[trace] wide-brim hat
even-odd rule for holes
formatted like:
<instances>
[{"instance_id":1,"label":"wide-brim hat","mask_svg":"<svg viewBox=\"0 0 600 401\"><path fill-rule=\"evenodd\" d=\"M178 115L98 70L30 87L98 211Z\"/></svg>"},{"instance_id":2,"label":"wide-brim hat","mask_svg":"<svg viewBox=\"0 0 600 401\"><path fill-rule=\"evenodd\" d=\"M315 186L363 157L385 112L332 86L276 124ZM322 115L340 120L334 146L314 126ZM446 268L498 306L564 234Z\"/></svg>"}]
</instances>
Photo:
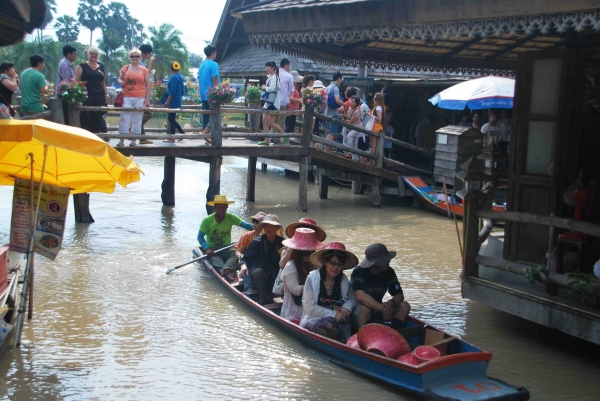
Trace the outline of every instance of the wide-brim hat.
<instances>
[{"instance_id":1,"label":"wide-brim hat","mask_svg":"<svg viewBox=\"0 0 600 401\"><path fill-rule=\"evenodd\" d=\"M225 204L230 205L236 203L233 201L228 201L226 195L215 195L214 199L213 201L209 201L206 203L210 206L214 206L217 204Z\"/></svg>"},{"instance_id":2,"label":"wide-brim hat","mask_svg":"<svg viewBox=\"0 0 600 401\"><path fill-rule=\"evenodd\" d=\"M380 266L384 266L392 259L398 254L394 251L388 251L386 246L381 243L376 243L368 246L365 251L365 259L359 264L363 268L369 268L374 265Z\"/></svg>"},{"instance_id":3,"label":"wide-brim hat","mask_svg":"<svg viewBox=\"0 0 600 401\"><path fill-rule=\"evenodd\" d=\"M289 73L292 75L294 83L301 82L302 82L304 77L300 75L299 75L298 71L297 71L294 70Z\"/></svg>"},{"instance_id":4,"label":"wide-brim hat","mask_svg":"<svg viewBox=\"0 0 600 401\"><path fill-rule=\"evenodd\" d=\"M280 225L279 217L273 214L269 214L264 216L263 220L257 225L257 231L261 232L262 234L265 225L267 224L279 227L277 234L278 235L282 236L283 232L283 228L281 224Z\"/></svg>"},{"instance_id":5,"label":"wide-brim hat","mask_svg":"<svg viewBox=\"0 0 600 401\"><path fill-rule=\"evenodd\" d=\"M292 238L283 241L283 245L289 248L302 251L314 251L325 248L325 244L318 240L316 234L315 230L308 228L303 228L301 227L296 230Z\"/></svg>"},{"instance_id":6,"label":"wide-brim hat","mask_svg":"<svg viewBox=\"0 0 600 401\"><path fill-rule=\"evenodd\" d=\"M342 270L345 270L353 268L358 265L358 258L351 252L346 250L344 244L337 242L331 242L326 245L324 249L315 251L310 258L312 264L319 268L324 265L324 258L327 253L331 251L332 252L341 254L344 256L345 262L344 266Z\"/></svg>"},{"instance_id":7,"label":"wide-brim hat","mask_svg":"<svg viewBox=\"0 0 600 401\"><path fill-rule=\"evenodd\" d=\"M249 219L252 223L255 219L256 220L260 222L263 220L266 215L267 214L263 212L259 212L254 215L249 217Z\"/></svg>"},{"instance_id":8,"label":"wide-brim hat","mask_svg":"<svg viewBox=\"0 0 600 401\"><path fill-rule=\"evenodd\" d=\"M313 89L318 88L325 88L324 84L320 80L316 80L313 85Z\"/></svg>"},{"instance_id":9,"label":"wide-brim hat","mask_svg":"<svg viewBox=\"0 0 600 401\"><path fill-rule=\"evenodd\" d=\"M285 228L285 232L288 238L292 238L294 236L294 232L300 227L309 228L315 231L317 240L323 242L326 238L326 234L324 230L318 226L315 220L308 218L301 218L298 222L292 223Z\"/></svg>"},{"instance_id":10,"label":"wide-brim hat","mask_svg":"<svg viewBox=\"0 0 600 401\"><path fill-rule=\"evenodd\" d=\"M382 356L387 356L388 358L397 359L402 356L411 352L410 346L406 339L399 333L395 330L386 326L378 324L368 324L360 328L357 334L357 339L358 343L362 349Z\"/></svg>"}]
</instances>

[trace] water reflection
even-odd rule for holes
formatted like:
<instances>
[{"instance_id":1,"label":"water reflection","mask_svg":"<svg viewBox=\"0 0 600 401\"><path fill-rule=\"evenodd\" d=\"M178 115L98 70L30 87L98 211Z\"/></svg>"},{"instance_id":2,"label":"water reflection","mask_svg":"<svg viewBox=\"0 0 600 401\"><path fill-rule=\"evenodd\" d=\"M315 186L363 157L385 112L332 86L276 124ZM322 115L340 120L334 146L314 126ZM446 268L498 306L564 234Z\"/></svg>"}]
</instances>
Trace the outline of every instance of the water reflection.
<instances>
[{"instance_id":1,"label":"water reflection","mask_svg":"<svg viewBox=\"0 0 600 401\"><path fill-rule=\"evenodd\" d=\"M36 258L36 308L33 321L26 323L22 351L9 351L0 361L0 397L12 399L268 399L415 399L410 395L390 389L342 369L313 354L237 304L208 275L191 264L167 276L165 270L190 259L200 222L206 215L204 204L209 165L177 159L176 208L163 208L159 197L164 164L162 158L137 158L146 175L128 189L117 188L113 195L91 194L91 211L97 223L77 226L69 215L63 249L55 262ZM319 201L316 186L309 187L309 214L299 214L297 181L276 168L257 172L257 203L245 203L246 160L225 157L221 192L236 201L229 211L246 217L260 211L278 214L284 226L306 215L316 220L327 232L329 240L342 241L361 258L369 243L380 240L399 253L393 264L416 316L495 353L490 368L490 375L527 387L537 399L592 399L592 381L599 375L598 348L564 347L572 338L550 341L554 334L539 335L538 326L461 298L459 275L461 264L453 221L391 198L384 198L382 209L370 209L370 195L351 195L349 188L330 186L331 199ZM12 188L0 187L0 243L8 242ZM244 230L235 228L234 238Z\"/></svg>"}]
</instances>

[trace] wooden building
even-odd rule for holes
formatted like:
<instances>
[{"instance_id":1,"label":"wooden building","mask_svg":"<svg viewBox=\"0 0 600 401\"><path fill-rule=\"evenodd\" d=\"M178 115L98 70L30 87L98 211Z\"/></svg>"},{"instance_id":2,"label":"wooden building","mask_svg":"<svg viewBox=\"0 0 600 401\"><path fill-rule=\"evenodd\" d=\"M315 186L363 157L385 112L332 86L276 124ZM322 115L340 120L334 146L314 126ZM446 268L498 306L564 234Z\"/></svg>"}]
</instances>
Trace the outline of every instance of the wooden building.
<instances>
[{"instance_id":1,"label":"wooden building","mask_svg":"<svg viewBox=\"0 0 600 401\"><path fill-rule=\"evenodd\" d=\"M600 136L600 1L494 0L371 0L273 0L233 10L233 15L243 20L245 30L250 43L257 46L270 46L273 50L332 64L425 72L516 76L516 89L510 140L508 196L508 212L499 217L498 212L483 211L474 206L465 220L466 227L479 217L506 220L505 237L489 239L485 248L480 250L479 228L464 231L471 246L466 248L462 287L464 297L600 344L600 310L583 302L568 289L568 282L562 274L551 272L546 279L559 286L557 294L550 295L539 287L529 284L522 273L532 266L550 266L555 245L587 250L597 261L600 230L600 194L595 194L600 172ZM580 170L584 171L582 183L589 195L581 221L572 219L574 210L564 202L564 191L577 177ZM585 234L586 244L569 244L560 240L562 233L572 229ZM580 271L591 272L591 264L581 264Z\"/></svg>"},{"instance_id":2,"label":"wooden building","mask_svg":"<svg viewBox=\"0 0 600 401\"><path fill-rule=\"evenodd\" d=\"M436 142L434 166L433 176L436 189L441 190L443 186L444 177L450 193L455 193L463 188L463 181L455 177L461 165L474 155L479 154L483 146L483 134L477 130L469 127L451 126L439 128L436 132Z\"/></svg>"},{"instance_id":3,"label":"wooden building","mask_svg":"<svg viewBox=\"0 0 600 401\"><path fill-rule=\"evenodd\" d=\"M26 35L42 25L46 14L46 5L44 0L2 0L0 3L0 46L9 46L20 42L24 39Z\"/></svg>"}]
</instances>

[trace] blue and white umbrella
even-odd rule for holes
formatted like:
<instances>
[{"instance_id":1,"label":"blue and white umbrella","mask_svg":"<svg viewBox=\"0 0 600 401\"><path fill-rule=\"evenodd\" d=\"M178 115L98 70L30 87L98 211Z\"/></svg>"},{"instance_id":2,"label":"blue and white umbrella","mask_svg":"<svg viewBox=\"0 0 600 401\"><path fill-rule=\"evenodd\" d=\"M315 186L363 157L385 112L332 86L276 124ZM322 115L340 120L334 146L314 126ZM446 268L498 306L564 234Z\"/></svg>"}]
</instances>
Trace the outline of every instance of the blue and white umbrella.
<instances>
[{"instance_id":1,"label":"blue and white umbrella","mask_svg":"<svg viewBox=\"0 0 600 401\"><path fill-rule=\"evenodd\" d=\"M444 109L457 110L462 110L466 107L472 110L499 108L512 109L513 105L515 79L490 76L466 81L451 87L437 94L429 100L432 104Z\"/></svg>"}]
</instances>

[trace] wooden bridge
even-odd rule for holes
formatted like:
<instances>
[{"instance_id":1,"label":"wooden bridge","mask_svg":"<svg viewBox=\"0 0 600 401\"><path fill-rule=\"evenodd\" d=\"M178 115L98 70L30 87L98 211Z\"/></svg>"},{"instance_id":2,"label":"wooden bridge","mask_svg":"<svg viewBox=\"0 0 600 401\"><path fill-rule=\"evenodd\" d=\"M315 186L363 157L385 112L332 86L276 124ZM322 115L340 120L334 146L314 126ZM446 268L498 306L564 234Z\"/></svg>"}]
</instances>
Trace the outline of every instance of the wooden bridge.
<instances>
[{"instance_id":1,"label":"wooden bridge","mask_svg":"<svg viewBox=\"0 0 600 401\"><path fill-rule=\"evenodd\" d=\"M175 206L175 161L177 157L210 164L209 183L206 195L207 201L220 193L221 167L224 156L248 157L247 201L255 202L255 181L257 158L299 163L299 205L301 211L307 211L308 175L311 165L319 177L319 197L326 200L329 178L344 179L371 185L372 207L381 207L381 186L403 187L402 174L430 177L432 173L433 152L386 136L383 132L375 133L317 113L310 106L300 111L268 111L256 108L224 107L213 105L213 110L203 110L193 106L182 109L151 108L143 109L128 109L113 107L101 107L83 106L78 108L70 107L68 115L69 125L80 126L79 111L117 112L135 110L165 113L200 114L210 114L211 134L188 133L175 135L161 134L167 129L146 129L146 135L124 135L116 133L98 134L101 138L134 139L147 139L160 141L150 145L116 147L125 156L159 156L165 158L164 177L161 198L165 206ZM355 130L377 139L374 152L367 152L325 139L312 133L315 119L334 122L349 129ZM301 133L271 133L257 132L262 114L290 115L295 114L303 117ZM384 141L389 141L421 156L426 159L425 169L384 157ZM222 125L222 114L249 114L253 119L250 129L231 129ZM288 138L291 144L270 146L258 145L258 141L264 138ZM65 123L61 112L54 111L63 106L56 100L51 98L52 120ZM368 165L348 158L330 149L336 149L359 156L372 162ZM80 217L84 223L86 214L93 221L86 207L86 201L80 199ZM174 143L164 143L164 139L176 139Z\"/></svg>"}]
</instances>

